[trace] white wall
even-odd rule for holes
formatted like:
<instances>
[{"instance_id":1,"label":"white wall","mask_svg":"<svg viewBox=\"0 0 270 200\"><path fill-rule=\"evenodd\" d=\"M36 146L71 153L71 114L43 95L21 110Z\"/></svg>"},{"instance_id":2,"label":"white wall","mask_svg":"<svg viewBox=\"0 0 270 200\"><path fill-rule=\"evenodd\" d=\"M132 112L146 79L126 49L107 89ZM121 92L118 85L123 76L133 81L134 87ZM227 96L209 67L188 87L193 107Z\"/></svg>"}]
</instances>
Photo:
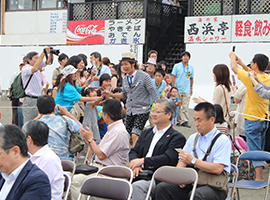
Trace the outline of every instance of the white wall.
<instances>
[{"instance_id":1,"label":"white wall","mask_svg":"<svg viewBox=\"0 0 270 200\"><path fill-rule=\"evenodd\" d=\"M244 63L249 64L256 53L262 53L270 57L269 43L214 43L212 44L186 44L186 50L191 53L191 58L189 63L194 67L194 77L193 96L200 96L211 102L212 100L213 92L215 85L213 80L212 71L213 67L217 64L226 64L230 69L230 61L229 54L232 50L232 46L236 46L235 54L241 58ZM190 108L194 108L195 105L191 99ZM238 79L237 84L238 85L241 83ZM231 75L234 74L231 70Z\"/></svg>"},{"instance_id":2,"label":"white wall","mask_svg":"<svg viewBox=\"0 0 270 200\"><path fill-rule=\"evenodd\" d=\"M50 44L53 45L66 44L66 30L62 33L62 21L57 23L58 30L57 33L50 33L51 24L51 13L57 13L61 16L68 11L66 10L52 10L48 11L28 11L5 12L5 33L1 39L1 45L46 45Z\"/></svg>"},{"instance_id":3,"label":"white wall","mask_svg":"<svg viewBox=\"0 0 270 200\"><path fill-rule=\"evenodd\" d=\"M2 89L4 90L8 89L9 85L9 81L12 73L19 69L19 65L21 62L24 55L31 51L36 51L40 53L44 47L42 46L35 46L13 47L6 47L0 46L0 55L1 65L0 69L1 69L0 77L2 84ZM102 57L109 57L110 61L117 64L121 58L123 52L129 52L129 45L98 45L70 46L64 45L66 46L54 46L55 49L60 49L61 53L66 53L70 57L73 55L77 55L82 52L88 56L88 63L90 63L90 53L97 51L101 53ZM51 80L53 69L59 66L59 65L57 56L54 56L54 63L51 65L46 67L45 74L51 88ZM143 45L138 45L138 63L142 63L143 53Z\"/></svg>"}]
</instances>

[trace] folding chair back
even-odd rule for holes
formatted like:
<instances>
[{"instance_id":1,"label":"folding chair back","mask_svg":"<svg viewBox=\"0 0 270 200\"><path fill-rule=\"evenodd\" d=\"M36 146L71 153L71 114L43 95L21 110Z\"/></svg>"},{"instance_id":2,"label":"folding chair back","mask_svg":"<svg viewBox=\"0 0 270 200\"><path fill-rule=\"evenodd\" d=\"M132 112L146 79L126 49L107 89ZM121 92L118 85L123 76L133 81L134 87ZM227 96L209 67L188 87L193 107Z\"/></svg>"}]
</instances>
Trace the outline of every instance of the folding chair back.
<instances>
[{"instance_id":1,"label":"folding chair back","mask_svg":"<svg viewBox=\"0 0 270 200\"><path fill-rule=\"evenodd\" d=\"M69 176L66 174L64 174L65 179L64 183L64 187L63 198L61 199L66 200L67 200L71 184L71 180Z\"/></svg>"},{"instance_id":2,"label":"folding chair back","mask_svg":"<svg viewBox=\"0 0 270 200\"><path fill-rule=\"evenodd\" d=\"M146 200L148 200L148 199L150 195L153 183L155 180L156 179L160 181L176 185L185 184L189 184L193 183L193 188L190 196L190 200L192 200L194 197L195 190L197 185L198 177L197 171L191 168L183 168L168 166L164 166L159 168L158 168L153 175L148 191L146 198Z\"/></svg>"},{"instance_id":3,"label":"folding chair back","mask_svg":"<svg viewBox=\"0 0 270 200\"><path fill-rule=\"evenodd\" d=\"M233 164L231 164L231 169L230 176L232 176L232 183L234 183L238 178L239 171L238 170L237 166ZM235 192L232 188L229 196L229 198L228 196L226 200L228 200L233 199ZM233 187L230 183L229 187L233 188Z\"/></svg>"},{"instance_id":4,"label":"folding chair back","mask_svg":"<svg viewBox=\"0 0 270 200\"><path fill-rule=\"evenodd\" d=\"M90 195L96 197L111 199L125 200L129 200L131 198L132 188L131 183L125 180L111 178L103 177L91 177L85 181L81 187L80 194L78 198L78 200L80 199L81 195L81 194Z\"/></svg>"},{"instance_id":5,"label":"folding chair back","mask_svg":"<svg viewBox=\"0 0 270 200\"><path fill-rule=\"evenodd\" d=\"M239 200L240 198L238 190L241 189L251 189L255 190L265 188L265 198L263 199L267 200L268 193L270 180L270 168L269 170L269 174L267 180L268 181L261 181L245 180L241 180L237 181L238 177L236 177L235 182L229 185L231 187L233 187L232 192L232 199L235 195L235 189ZM255 161L266 161L270 160L270 153L263 151L249 151L240 155L237 160L236 165L237 167L240 159Z\"/></svg>"},{"instance_id":6,"label":"folding chair back","mask_svg":"<svg viewBox=\"0 0 270 200\"><path fill-rule=\"evenodd\" d=\"M76 164L72 161L68 160L61 160L61 164L62 164L63 171L68 171L72 173L71 177L71 181L72 180L75 173L76 168Z\"/></svg>"},{"instance_id":7,"label":"folding chair back","mask_svg":"<svg viewBox=\"0 0 270 200\"><path fill-rule=\"evenodd\" d=\"M129 168L124 166L110 165L112 166L107 166L103 168L102 168L97 172L96 176L98 176L100 174L110 176L116 178L124 178L128 179L130 183L132 183L133 177L133 171Z\"/></svg>"}]
</instances>

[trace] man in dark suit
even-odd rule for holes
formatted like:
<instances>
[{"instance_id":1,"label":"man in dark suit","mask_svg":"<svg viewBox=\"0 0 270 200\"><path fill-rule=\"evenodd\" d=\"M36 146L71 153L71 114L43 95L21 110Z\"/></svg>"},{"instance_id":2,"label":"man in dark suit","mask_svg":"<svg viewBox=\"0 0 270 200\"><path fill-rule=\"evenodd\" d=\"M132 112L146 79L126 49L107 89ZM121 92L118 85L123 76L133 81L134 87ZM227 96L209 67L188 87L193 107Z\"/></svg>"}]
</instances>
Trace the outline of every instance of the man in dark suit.
<instances>
[{"instance_id":1,"label":"man in dark suit","mask_svg":"<svg viewBox=\"0 0 270 200\"><path fill-rule=\"evenodd\" d=\"M27 200L31 199L40 200L51 200L51 189L49 181L47 175L29 160L27 150L28 152L27 145L25 136L20 128L14 125L6 125L0 128L0 169L1 173L0 178L0 199L11 200Z\"/></svg>"},{"instance_id":2,"label":"man in dark suit","mask_svg":"<svg viewBox=\"0 0 270 200\"><path fill-rule=\"evenodd\" d=\"M166 165L176 166L178 159L178 153L174 148L183 148L186 140L184 136L179 132L173 129L170 122L173 118L176 107L173 101L166 99L159 99L156 103L151 113L153 122L156 126L153 128L147 129L142 132L134 148L132 148L129 154L130 162L129 166L133 171L135 179L139 174L145 170L149 170L154 171L160 167ZM132 200L138 200L145 199L150 184L150 180L138 180L132 184L133 189ZM155 190L155 184L154 186L152 192Z\"/></svg>"}]
</instances>

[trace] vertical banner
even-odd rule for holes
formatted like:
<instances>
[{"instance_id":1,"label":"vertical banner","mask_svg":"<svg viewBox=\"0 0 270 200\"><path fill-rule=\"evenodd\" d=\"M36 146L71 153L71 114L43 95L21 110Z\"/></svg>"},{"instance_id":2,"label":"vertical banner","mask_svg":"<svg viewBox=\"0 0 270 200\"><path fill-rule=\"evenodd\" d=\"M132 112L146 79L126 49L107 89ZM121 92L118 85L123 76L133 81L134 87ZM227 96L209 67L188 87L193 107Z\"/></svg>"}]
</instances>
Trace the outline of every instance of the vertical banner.
<instances>
[{"instance_id":1,"label":"vertical banner","mask_svg":"<svg viewBox=\"0 0 270 200\"><path fill-rule=\"evenodd\" d=\"M145 19L123 19L119 20L106 20L105 23L105 44L127 44L131 43L138 44L143 44L145 41Z\"/></svg>"},{"instance_id":2,"label":"vertical banner","mask_svg":"<svg viewBox=\"0 0 270 200\"><path fill-rule=\"evenodd\" d=\"M231 40L231 16L211 16L203 17L197 16L199 17L186 17L185 20L185 43L210 43L217 42L230 42Z\"/></svg>"},{"instance_id":3,"label":"vertical banner","mask_svg":"<svg viewBox=\"0 0 270 200\"><path fill-rule=\"evenodd\" d=\"M232 19L232 41L235 42L259 41L270 41L270 15L268 14L259 14L257 15L234 15Z\"/></svg>"},{"instance_id":4,"label":"vertical banner","mask_svg":"<svg viewBox=\"0 0 270 200\"><path fill-rule=\"evenodd\" d=\"M67 44L104 44L104 24L105 24L104 20L91 20L87 21L68 21L67 26Z\"/></svg>"}]
</instances>

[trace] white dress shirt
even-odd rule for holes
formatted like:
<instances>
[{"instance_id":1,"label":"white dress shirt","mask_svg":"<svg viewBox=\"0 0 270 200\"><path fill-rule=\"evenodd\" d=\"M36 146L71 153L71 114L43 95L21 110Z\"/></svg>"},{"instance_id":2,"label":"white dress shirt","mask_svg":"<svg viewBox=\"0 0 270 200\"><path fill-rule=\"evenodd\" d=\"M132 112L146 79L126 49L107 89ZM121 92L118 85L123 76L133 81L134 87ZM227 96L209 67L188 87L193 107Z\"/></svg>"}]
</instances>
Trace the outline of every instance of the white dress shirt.
<instances>
[{"instance_id":1,"label":"white dress shirt","mask_svg":"<svg viewBox=\"0 0 270 200\"><path fill-rule=\"evenodd\" d=\"M167 127L163 129L158 131L157 128L157 126L154 127L152 131L153 131L154 136L151 142L148 152L145 157L152 157L153 151L157 143L164 134L171 126L170 124L168 127L167 125Z\"/></svg>"},{"instance_id":2,"label":"white dress shirt","mask_svg":"<svg viewBox=\"0 0 270 200\"><path fill-rule=\"evenodd\" d=\"M3 200L7 198L5 197L7 197L15 182L20 173L28 161L30 159L26 159L28 160L26 161L22 164L9 175L4 173L2 173L2 177L6 180L5 181L2 188L0 192L0 199Z\"/></svg>"},{"instance_id":3,"label":"white dress shirt","mask_svg":"<svg viewBox=\"0 0 270 200\"><path fill-rule=\"evenodd\" d=\"M62 199L63 190L64 186L64 180L63 171L60 158L50 149L48 145L45 145L40 149L33 155L31 156L30 160L35 164L42 170L45 172L49 179L51 187L51 190L52 200L57 200Z\"/></svg>"}]
</instances>

